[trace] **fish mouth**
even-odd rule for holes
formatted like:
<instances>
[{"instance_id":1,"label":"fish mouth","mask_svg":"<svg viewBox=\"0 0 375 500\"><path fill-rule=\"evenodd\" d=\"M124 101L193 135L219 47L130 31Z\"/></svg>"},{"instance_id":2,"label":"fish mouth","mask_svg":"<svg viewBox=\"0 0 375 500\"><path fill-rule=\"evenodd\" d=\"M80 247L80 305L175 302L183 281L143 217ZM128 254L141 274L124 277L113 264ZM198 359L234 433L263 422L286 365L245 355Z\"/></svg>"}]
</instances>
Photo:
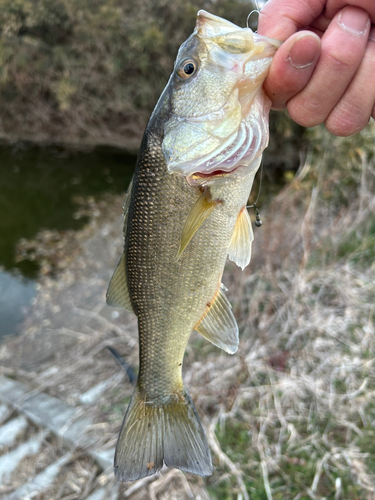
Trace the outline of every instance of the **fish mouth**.
<instances>
[{"instance_id":1,"label":"fish mouth","mask_svg":"<svg viewBox=\"0 0 375 500\"><path fill-rule=\"evenodd\" d=\"M189 176L185 177L189 185L197 187L198 186L202 186L206 185L210 181L219 181L220 179L224 179L229 176L235 174L245 166L240 165L236 166L230 170L223 170L219 169L209 173L205 172L195 172Z\"/></svg>"},{"instance_id":2,"label":"fish mouth","mask_svg":"<svg viewBox=\"0 0 375 500\"><path fill-rule=\"evenodd\" d=\"M193 184L197 185L204 184L207 180L211 180L223 178L233 174L237 170L244 166L242 165L236 166L230 170L221 170L219 169L209 173L205 172L196 172L188 177L189 184Z\"/></svg>"},{"instance_id":3,"label":"fish mouth","mask_svg":"<svg viewBox=\"0 0 375 500\"><path fill-rule=\"evenodd\" d=\"M255 33L249 28L241 28L227 20L212 14L204 10L199 10L197 14L196 27L195 32L202 38L213 42L225 50L234 54L243 54L251 51L254 56L254 46L258 45L258 53L263 52L263 58L265 55L265 51L270 53L266 55L273 55L276 49L280 47L281 43L280 41Z\"/></svg>"},{"instance_id":4,"label":"fish mouth","mask_svg":"<svg viewBox=\"0 0 375 500\"><path fill-rule=\"evenodd\" d=\"M208 178L228 175L238 168L239 167L235 167L234 169L229 171L219 170L214 171L210 173L197 172L194 174L192 175L201 178Z\"/></svg>"}]
</instances>

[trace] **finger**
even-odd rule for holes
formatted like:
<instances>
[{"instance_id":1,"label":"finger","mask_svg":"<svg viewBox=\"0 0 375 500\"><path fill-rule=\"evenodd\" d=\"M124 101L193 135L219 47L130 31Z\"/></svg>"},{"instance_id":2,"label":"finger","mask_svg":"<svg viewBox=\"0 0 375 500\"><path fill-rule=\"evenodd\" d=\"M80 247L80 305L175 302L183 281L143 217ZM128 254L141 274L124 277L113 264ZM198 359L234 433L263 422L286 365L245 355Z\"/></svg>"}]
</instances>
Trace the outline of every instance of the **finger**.
<instances>
[{"instance_id":1,"label":"finger","mask_svg":"<svg viewBox=\"0 0 375 500\"><path fill-rule=\"evenodd\" d=\"M314 28L319 31L323 33L326 31L329 25L332 20L332 18L327 18L324 12L323 14L313 21L309 27Z\"/></svg>"},{"instance_id":2,"label":"finger","mask_svg":"<svg viewBox=\"0 0 375 500\"><path fill-rule=\"evenodd\" d=\"M356 133L362 130L367 124L374 109L375 97L375 26L371 31L365 54L361 64L354 78L340 101L328 117L325 123L328 130L336 135L343 136L348 136Z\"/></svg>"},{"instance_id":3,"label":"finger","mask_svg":"<svg viewBox=\"0 0 375 500\"><path fill-rule=\"evenodd\" d=\"M341 10L346 6L351 5L362 9L368 12L372 22L375 24L375 4L374 0L328 0L326 8L326 17L332 18Z\"/></svg>"},{"instance_id":4,"label":"finger","mask_svg":"<svg viewBox=\"0 0 375 500\"><path fill-rule=\"evenodd\" d=\"M258 26L258 33L264 35L283 41L299 30L303 29L310 25L313 21L321 15L325 6L326 0L289 0L285 1L275 0L269 0L260 12Z\"/></svg>"},{"instance_id":5,"label":"finger","mask_svg":"<svg viewBox=\"0 0 375 500\"><path fill-rule=\"evenodd\" d=\"M310 81L303 90L289 101L287 107L292 119L307 127L311 127L324 122L342 96L349 85L359 66L365 52L370 26L370 21L366 12L361 9L349 6L342 10L333 20L321 41L322 45L320 57Z\"/></svg>"},{"instance_id":6,"label":"finger","mask_svg":"<svg viewBox=\"0 0 375 500\"><path fill-rule=\"evenodd\" d=\"M316 34L319 38L322 38L324 34L324 32L317 29L313 27L309 27L308 29L312 32Z\"/></svg>"},{"instance_id":7,"label":"finger","mask_svg":"<svg viewBox=\"0 0 375 500\"><path fill-rule=\"evenodd\" d=\"M273 109L281 109L285 108L287 101L292 97L303 89L309 80L312 74L320 53L320 38L312 32L306 31L297 33L291 36L278 50L271 65L270 70L264 85L264 89L271 100Z\"/></svg>"}]
</instances>

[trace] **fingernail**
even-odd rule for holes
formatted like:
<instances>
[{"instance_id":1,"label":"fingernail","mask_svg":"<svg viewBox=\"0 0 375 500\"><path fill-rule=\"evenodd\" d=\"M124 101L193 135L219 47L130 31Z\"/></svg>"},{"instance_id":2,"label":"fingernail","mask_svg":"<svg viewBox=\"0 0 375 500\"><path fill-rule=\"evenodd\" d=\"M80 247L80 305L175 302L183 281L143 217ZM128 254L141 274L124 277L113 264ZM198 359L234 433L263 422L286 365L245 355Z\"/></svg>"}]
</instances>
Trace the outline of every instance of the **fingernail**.
<instances>
[{"instance_id":1,"label":"fingernail","mask_svg":"<svg viewBox=\"0 0 375 500\"><path fill-rule=\"evenodd\" d=\"M355 7L349 6L344 8L339 15L338 20L339 25L344 29L354 34L359 35L364 35L370 22L369 15L362 9Z\"/></svg>"},{"instance_id":2,"label":"fingernail","mask_svg":"<svg viewBox=\"0 0 375 500\"><path fill-rule=\"evenodd\" d=\"M320 40L318 36L312 33L310 34L306 34L295 40L291 48L288 56L288 60L291 64L293 66L298 69L302 69L312 65L317 59L319 52L320 44Z\"/></svg>"}]
</instances>

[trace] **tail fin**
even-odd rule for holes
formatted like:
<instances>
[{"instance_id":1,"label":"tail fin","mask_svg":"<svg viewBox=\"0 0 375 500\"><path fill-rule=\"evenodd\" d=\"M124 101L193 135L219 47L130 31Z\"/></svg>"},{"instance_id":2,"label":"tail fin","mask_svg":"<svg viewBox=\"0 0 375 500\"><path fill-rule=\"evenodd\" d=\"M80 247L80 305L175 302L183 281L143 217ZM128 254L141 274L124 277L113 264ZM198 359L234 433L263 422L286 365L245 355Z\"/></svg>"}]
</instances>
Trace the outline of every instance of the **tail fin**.
<instances>
[{"instance_id":1,"label":"tail fin","mask_svg":"<svg viewBox=\"0 0 375 500\"><path fill-rule=\"evenodd\" d=\"M141 397L137 388L136 388L126 413L117 443L115 457L115 475L121 481L133 481L153 474L162 468L164 462L167 466L178 468L184 471L204 476L212 474L211 456L204 432L192 400L184 387L181 399L174 394L168 403L159 406L145 402Z\"/></svg>"}]
</instances>

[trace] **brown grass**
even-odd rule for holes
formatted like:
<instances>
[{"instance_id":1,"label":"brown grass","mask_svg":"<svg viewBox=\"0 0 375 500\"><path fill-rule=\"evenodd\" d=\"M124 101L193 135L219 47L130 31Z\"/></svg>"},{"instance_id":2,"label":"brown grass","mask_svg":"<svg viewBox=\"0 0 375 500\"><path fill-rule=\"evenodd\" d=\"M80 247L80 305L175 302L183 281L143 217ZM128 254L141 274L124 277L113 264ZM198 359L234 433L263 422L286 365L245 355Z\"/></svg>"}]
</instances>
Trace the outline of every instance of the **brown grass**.
<instances>
[{"instance_id":1,"label":"brown grass","mask_svg":"<svg viewBox=\"0 0 375 500\"><path fill-rule=\"evenodd\" d=\"M232 264L228 264L224 278L240 327L240 348L235 356L224 354L194 332L186 352L183 377L204 423L213 456L214 474L205 480L167 468L153 477L120 486L119 498L144 499L200 498L269 500L336 499L373 499L375 495L375 371L375 333L374 329L375 279L375 171L373 137L375 129L373 124L355 138L344 139L334 138L320 128L310 131L311 148L296 177L262 211L263 227L255 230L253 261L244 274ZM45 273L33 315L25 326L25 334L4 347L0 355L4 371L72 404L79 404L79 396L94 385L110 379L109 388L83 410L94 417L93 431L99 445L113 447L132 388L105 349L108 344L119 350L130 365L137 366L137 337L135 320L125 312L115 319L104 305L104 295L110 273L121 250L120 223L116 208L109 200L93 207L103 215L92 219L90 225L76 235L67 235L69 244L80 248L77 258L59 269L57 282ZM55 336L73 338L54 359L45 361L33 369L14 368L11 361L12 350L26 342L25 337L43 335L43 319L56 306L68 308L69 302L60 303L62 295L80 280L94 280L98 274L100 292L88 308L73 304L87 320L81 330L48 326ZM110 484L111 470L100 476L85 462L85 479L79 483L72 466L67 473L73 485L82 484L81 498L86 485ZM107 260L99 265L94 249L100 247Z\"/></svg>"}]
</instances>

